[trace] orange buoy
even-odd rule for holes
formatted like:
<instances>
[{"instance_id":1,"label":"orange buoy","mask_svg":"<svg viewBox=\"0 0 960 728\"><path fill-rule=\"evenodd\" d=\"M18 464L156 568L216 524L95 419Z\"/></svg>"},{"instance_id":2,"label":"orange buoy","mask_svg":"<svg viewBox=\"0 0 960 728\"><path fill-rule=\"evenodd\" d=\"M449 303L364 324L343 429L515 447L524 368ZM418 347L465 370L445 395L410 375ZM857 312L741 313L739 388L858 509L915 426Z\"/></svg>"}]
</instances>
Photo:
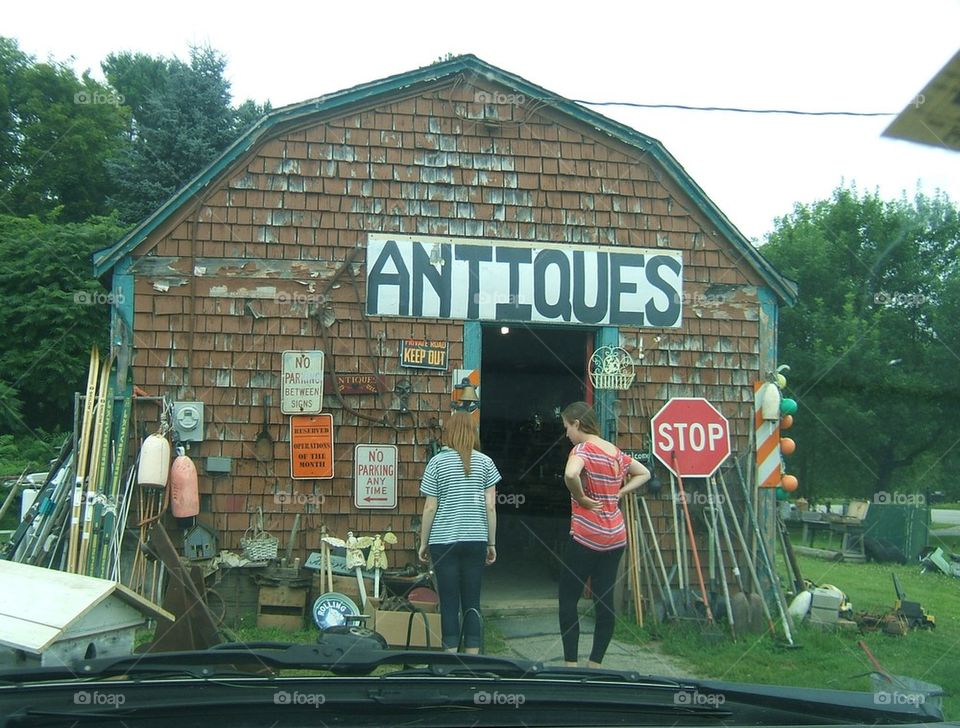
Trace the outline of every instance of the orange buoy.
<instances>
[{"instance_id":1,"label":"orange buoy","mask_svg":"<svg viewBox=\"0 0 960 728\"><path fill-rule=\"evenodd\" d=\"M170 485L171 511L174 517L183 518L199 515L199 500L197 471L195 465L187 455L181 454L174 461L170 469Z\"/></svg>"},{"instance_id":2,"label":"orange buoy","mask_svg":"<svg viewBox=\"0 0 960 728\"><path fill-rule=\"evenodd\" d=\"M790 429L793 424L793 416L789 414L782 416L780 423L780 429L785 430Z\"/></svg>"},{"instance_id":3,"label":"orange buoy","mask_svg":"<svg viewBox=\"0 0 960 728\"><path fill-rule=\"evenodd\" d=\"M142 486L166 487L169 473L171 451L169 442L165 436L159 433L154 433L146 438L141 447L138 468L138 484Z\"/></svg>"},{"instance_id":4,"label":"orange buoy","mask_svg":"<svg viewBox=\"0 0 960 728\"><path fill-rule=\"evenodd\" d=\"M787 437L788 438L780 438L780 448L783 455L790 455L794 453L796 449L796 445L795 441L791 438Z\"/></svg>"},{"instance_id":5,"label":"orange buoy","mask_svg":"<svg viewBox=\"0 0 960 728\"><path fill-rule=\"evenodd\" d=\"M798 487L798 479L792 475L783 475L780 485L783 490L788 493L794 492Z\"/></svg>"}]
</instances>

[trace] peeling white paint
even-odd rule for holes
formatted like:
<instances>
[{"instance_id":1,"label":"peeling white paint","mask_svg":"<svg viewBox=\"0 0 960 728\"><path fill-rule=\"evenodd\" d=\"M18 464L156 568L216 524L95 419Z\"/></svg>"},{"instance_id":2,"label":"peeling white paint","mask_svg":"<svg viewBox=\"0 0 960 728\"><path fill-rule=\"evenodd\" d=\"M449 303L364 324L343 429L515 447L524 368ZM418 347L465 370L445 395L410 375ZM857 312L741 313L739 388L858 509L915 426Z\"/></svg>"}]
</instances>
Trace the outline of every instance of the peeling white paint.
<instances>
[{"instance_id":1,"label":"peeling white paint","mask_svg":"<svg viewBox=\"0 0 960 728\"><path fill-rule=\"evenodd\" d=\"M240 287L236 288L230 288L224 285L218 286L211 286L209 295L212 297L235 298L274 299L277 297L277 290L276 286L259 286L255 288Z\"/></svg>"}]
</instances>

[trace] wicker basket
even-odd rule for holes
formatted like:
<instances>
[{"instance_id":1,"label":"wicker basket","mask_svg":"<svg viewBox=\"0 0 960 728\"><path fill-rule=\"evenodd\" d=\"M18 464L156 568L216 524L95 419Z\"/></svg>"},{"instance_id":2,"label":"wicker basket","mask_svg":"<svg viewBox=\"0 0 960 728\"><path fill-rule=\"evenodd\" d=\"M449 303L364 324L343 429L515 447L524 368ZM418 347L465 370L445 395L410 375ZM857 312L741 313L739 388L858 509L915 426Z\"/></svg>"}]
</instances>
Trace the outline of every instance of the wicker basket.
<instances>
[{"instance_id":1,"label":"wicker basket","mask_svg":"<svg viewBox=\"0 0 960 728\"><path fill-rule=\"evenodd\" d=\"M242 554L245 558L251 561L269 561L277 558L279 540L263 530L263 519L262 510L258 509L257 524L248 528L240 542Z\"/></svg>"}]
</instances>

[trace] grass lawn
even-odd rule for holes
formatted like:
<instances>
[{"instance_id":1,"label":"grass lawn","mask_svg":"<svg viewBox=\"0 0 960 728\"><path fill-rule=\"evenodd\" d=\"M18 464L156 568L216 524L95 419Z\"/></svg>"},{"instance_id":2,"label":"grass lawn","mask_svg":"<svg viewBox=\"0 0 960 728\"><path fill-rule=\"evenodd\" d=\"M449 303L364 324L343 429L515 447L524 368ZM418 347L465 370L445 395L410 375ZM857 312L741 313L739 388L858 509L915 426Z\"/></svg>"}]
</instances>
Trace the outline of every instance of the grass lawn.
<instances>
[{"instance_id":1,"label":"grass lawn","mask_svg":"<svg viewBox=\"0 0 960 728\"><path fill-rule=\"evenodd\" d=\"M901 638L877 632L827 631L803 623L795 628L794 641L800 648L789 649L767 636L746 636L734 644L727 633L719 640L704 635L701 629L692 622L642 629L625 620L618 625L616 638L640 644L656 640L661 651L681 657L695 667L699 675L738 682L768 683L847 690L870 690L869 678L861 676L873 669L856 642L863 639L881 664L894 675L904 675L941 685L947 691L942 703L947 718L960 718L960 595L960 580L946 576L920 573L917 564L892 565L837 563L797 556L803 577L819 585L831 584L843 590L856 613L884 614L892 609L896 598L891 573L896 573L908 600L917 601L937 620L935 630L914 630Z\"/></svg>"}]
</instances>

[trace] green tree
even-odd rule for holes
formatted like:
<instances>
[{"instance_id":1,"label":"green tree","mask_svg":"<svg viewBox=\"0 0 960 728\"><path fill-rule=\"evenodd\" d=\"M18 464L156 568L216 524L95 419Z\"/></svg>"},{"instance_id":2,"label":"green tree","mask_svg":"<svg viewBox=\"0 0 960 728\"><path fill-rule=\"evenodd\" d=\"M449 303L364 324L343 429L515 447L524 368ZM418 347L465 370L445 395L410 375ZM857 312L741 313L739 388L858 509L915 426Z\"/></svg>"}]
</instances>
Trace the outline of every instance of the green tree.
<instances>
[{"instance_id":1,"label":"green tree","mask_svg":"<svg viewBox=\"0 0 960 728\"><path fill-rule=\"evenodd\" d=\"M190 63L127 53L109 55L102 65L106 77L130 105L132 116L129 132L130 144L109 164L116 188L110 199L123 222L135 223L152 213L232 143L257 118L270 108L247 101L235 110L231 105L230 85L224 76L226 61L223 55L209 48L191 48Z\"/></svg>"},{"instance_id":2,"label":"green tree","mask_svg":"<svg viewBox=\"0 0 960 728\"><path fill-rule=\"evenodd\" d=\"M799 283L798 305L782 310L780 320L780 362L791 364L787 393L801 405L792 431L799 448L788 460L788 470L798 475L804 495L843 494L866 496L879 491L913 491L933 487L960 434L955 412L960 401L960 343L956 334L960 226L959 210L944 196L926 197L918 194L914 200L883 201L875 194L860 194L854 189L837 189L831 199L796 207L791 214L778 220L761 251L782 272Z\"/></svg>"},{"instance_id":3,"label":"green tree","mask_svg":"<svg viewBox=\"0 0 960 728\"><path fill-rule=\"evenodd\" d=\"M0 216L0 288L4 293L4 304L0 309L0 331L4 332L4 345L0 351L0 424L5 432L22 434L39 430L56 431L72 427L74 393L83 389L91 345L98 343L102 352L107 349L110 305L116 295L106 291L89 273L92 253L116 241L123 229L110 219L92 219L83 223L58 224L44 222L35 217Z\"/></svg>"},{"instance_id":4,"label":"green tree","mask_svg":"<svg viewBox=\"0 0 960 728\"><path fill-rule=\"evenodd\" d=\"M71 223L106 213L110 182L105 163L123 144L128 115L118 95L108 87L93 80L88 75L78 78L69 66L55 62L39 63L19 50L16 41L0 37L0 211L21 215L38 215Z\"/></svg>"}]
</instances>

